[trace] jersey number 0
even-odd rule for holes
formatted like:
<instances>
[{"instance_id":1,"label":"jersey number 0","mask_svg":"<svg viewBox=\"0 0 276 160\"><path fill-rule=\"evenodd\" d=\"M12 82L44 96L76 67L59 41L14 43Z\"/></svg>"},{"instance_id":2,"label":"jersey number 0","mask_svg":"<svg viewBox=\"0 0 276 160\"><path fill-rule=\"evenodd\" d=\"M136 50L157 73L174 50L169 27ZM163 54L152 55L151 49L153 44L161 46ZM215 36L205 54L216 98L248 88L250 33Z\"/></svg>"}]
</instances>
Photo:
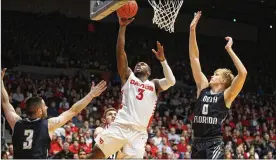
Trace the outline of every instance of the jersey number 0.
<instances>
[{"instance_id":1,"label":"jersey number 0","mask_svg":"<svg viewBox=\"0 0 276 160\"><path fill-rule=\"evenodd\" d=\"M35 132L31 129L28 129L24 130L24 135L27 136L25 143L24 141L23 144L23 149L31 149L32 148L33 136L33 132Z\"/></svg>"},{"instance_id":2,"label":"jersey number 0","mask_svg":"<svg viewBox=\"0 0 276 160\"><path fill-rule=\"evenodd\" d=\"M202 113L203 115L207 115L208 113L208 105L210 104L204 104L203 106Z\"/></svg>"}]
</instances>

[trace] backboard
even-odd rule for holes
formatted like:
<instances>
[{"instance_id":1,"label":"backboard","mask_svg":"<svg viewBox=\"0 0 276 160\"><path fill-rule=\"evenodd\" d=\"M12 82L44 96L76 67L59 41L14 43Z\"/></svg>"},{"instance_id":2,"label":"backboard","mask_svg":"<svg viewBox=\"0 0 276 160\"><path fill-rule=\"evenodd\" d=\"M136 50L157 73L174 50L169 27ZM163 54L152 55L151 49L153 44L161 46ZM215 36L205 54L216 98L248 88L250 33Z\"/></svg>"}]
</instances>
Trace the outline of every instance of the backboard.
<instances>
[{"instance_id":1,"label":"backboard","mask_svg":"<svg viewBox=\"0 0 276 160\"><path fill-rule=\"evenodd\" d=\"M104 18L124 5L128 0L90 0L90 19L93 20L100 20Z\"/></svg>"}]
</instances>

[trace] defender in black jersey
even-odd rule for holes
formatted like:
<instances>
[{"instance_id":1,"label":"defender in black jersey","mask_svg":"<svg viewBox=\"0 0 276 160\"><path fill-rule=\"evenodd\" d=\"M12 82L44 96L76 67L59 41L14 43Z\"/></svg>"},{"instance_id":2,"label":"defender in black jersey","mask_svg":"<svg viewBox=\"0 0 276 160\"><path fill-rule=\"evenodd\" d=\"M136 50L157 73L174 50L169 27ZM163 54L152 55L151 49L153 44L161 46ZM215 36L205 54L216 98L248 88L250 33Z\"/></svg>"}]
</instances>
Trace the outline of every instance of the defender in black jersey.
<instances>
[{"instance_id":1,"label":"defender in black jersey","mask_svg":"<svg viewBox=\"0 0 276 160\"><path fill-rule=\"evenodd\" d=\"M96 138L98 134L100 134L103 130L107 129L112 122L114 122L117 112L118 111L114 108L113 107L106 109L103 115L102 122L103 120L103 125L99 127L96 128L94 132L94 138ZM106 159L119 159L123 158L122 155L121 150L118 151Z\"/></svg>"},{"instance_id":2,"label":"defender in black jersey","mask_svg":"<svg viewBox=\"0 0 276 160\"><path fill-rule=\"evenodd\" d=\"M13 143L14 151L14 159L45 159L47 158L49 146L50 146L51 136L56 129L62 126L79 113L82 109L86 107L91 100L95 97L99 96L106 88L106 82L104 81L100 82L96 87L93 82L90 93L83 98L72 106L68 111L64 112L59 116L54 118L46 119L47 115L47 107L43 99L39 97L30 97L26 102L27 119L21 119L16 113L13 106L9 103L9 97L4 85L3 79L5 74L6 68L1 73L2 83L1 87L2 95L2 107L4 111L7 120L11 127L13 131L12 139Z\"/></svg>"},{"instance_id":3,"label":"defender in black jersey","mask_svg":"<svg viewBox=\"0 0 276 160\"><path fill-rule=\"evenodd\" d=\"M47 157L48 153L49 146L51 141L48 130L48 120L46 119L33 119L25 118L27 119L22 119L16 122L13 132L12 139L13 144L14 148L14 158L17 159L31 159L29 158L43 159Z\"/></svg>"},{"instance_id":4,"label":"defender in black jersey","mask_svg":"<svg viewBox=\"0 0 276 160\"><path fill-rule=\"evenodd\" d=\"M206 77L202 72L199 60L199 51L197 46L196 35L196 27L199 20L201 16L201 12L197 12L190 26L189 54L191 66L193 74L194 79L196 83L197 89L197 102L193 110L194 115L192 127L193 128L194 136L192 147L192 153L191 157L194 159L223 159L224 157L223 151L224 149L221 130L221 126L229 111L231 104L241 90L245 81L247 73L245 68L242 63L236 55L232 49L233 42L231 37L227 37L225 38L228 42L225 48L228 53L233 60L234 64L238 71L238 75L234 78L232 72L228 69L220 69L216 70L209 83Z\"/></svg>"}]
</instances>

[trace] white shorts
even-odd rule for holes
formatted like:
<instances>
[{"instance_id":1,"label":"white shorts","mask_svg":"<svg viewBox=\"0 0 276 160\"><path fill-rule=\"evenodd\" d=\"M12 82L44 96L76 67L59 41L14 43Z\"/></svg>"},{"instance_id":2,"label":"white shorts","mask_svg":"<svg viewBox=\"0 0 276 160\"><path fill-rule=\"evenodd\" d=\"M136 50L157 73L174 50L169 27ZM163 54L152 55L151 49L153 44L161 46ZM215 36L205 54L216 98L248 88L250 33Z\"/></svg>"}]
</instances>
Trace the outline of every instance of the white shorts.
<instances>
[{"instance_id":1,"label":"white shorts","mask_svg":"<svg viewBox=\"0 0 276 160\"><path fill-rule=\"evenodd\" d=\"M97 145L102 151L105 155L106 158L110 156L118 151L122 148L123 148L123 150L122 154L123 158L143 158L145 150L145 146L147 141L148 136L147 131L140 131L133 129L133 128L123 124L121 124L114 122L109 127L109 128L98 134L98 135L95 140L95 141Z\"/></svg>"}]
</instances>

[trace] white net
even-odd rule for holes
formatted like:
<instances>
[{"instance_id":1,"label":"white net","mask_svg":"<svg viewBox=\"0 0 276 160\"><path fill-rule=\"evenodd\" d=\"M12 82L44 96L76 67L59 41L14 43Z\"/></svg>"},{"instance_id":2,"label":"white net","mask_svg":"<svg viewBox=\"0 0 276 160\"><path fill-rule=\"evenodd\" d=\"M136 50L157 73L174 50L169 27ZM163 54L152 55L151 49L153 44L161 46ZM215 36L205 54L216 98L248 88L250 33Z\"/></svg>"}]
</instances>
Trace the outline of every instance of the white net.
<instances>
[{"instance_id":1,"label":"white net","mask_svg":"<svg viewBox=\"0 0 276 160\"><path fill-rule=\"evenodd\" d=\"M174 32L174 24L177 17L179 11L183 3L183 0L148 0L152 7L153 7L154 11L153 24L156 24L159 28L164 29L169 32L171 33Z\"/></svg>"}]
</instances>

